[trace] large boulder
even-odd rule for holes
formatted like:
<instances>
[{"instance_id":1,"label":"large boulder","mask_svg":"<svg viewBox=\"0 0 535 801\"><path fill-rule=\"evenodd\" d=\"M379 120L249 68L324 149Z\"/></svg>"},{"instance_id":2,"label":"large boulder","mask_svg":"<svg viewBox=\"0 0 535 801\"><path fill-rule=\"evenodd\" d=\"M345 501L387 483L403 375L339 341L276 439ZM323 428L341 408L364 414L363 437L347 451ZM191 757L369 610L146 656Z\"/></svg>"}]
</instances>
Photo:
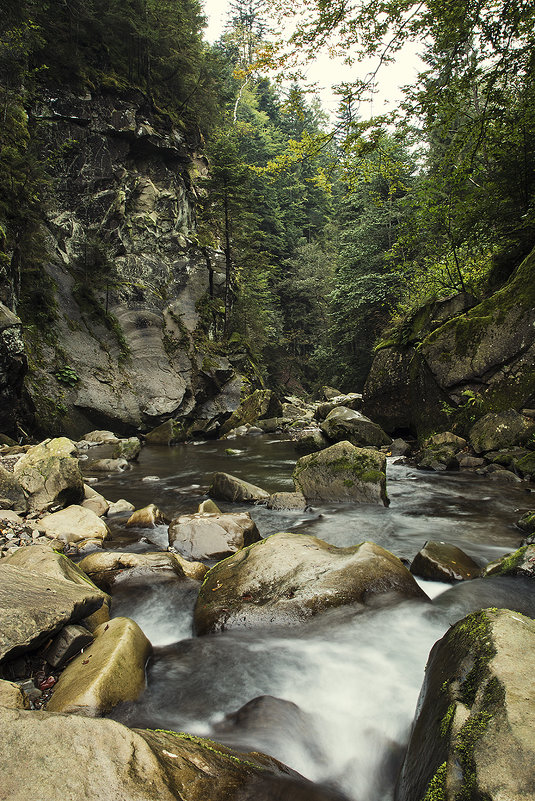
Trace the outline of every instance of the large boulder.
<instances>
[{"instance_id":1,"label":"large boulder","mask_svg":"<svg viewBox=\"0 0 535 801\"><path fill-rule=\"evenodd\" d=\"M238 408L234 411L226 422L221 427L219 433L222 437L233 429L243 425L256 423L259 420L279 417L283 417L281 403L271 390L257 390L241 402Z\"/></svg>"},{"instance_id":2,"label":"large boulder","mask_svg":"<svg viewBox=\"0 0 535 801\"><path fill-rule=\"evenodd\" d=\"M7 564L33 571L43 576L48 576L55 579L69 581L86 588L90 585L98 595L99 589L91 580L80 564L76 564L67 556L54 550L47 545L35 544L28 548L20 548L2 561L3 565ZM104 593L100 593L105 602L109 602L109 597Z\"/></svg>"},{"instance_id":3,"label":"large boulder","mask_svg":"<svg viewBox=\"0 0 535 801\"><path fill-rule=\"evenodd\" d=\"M257 486L227 473L222 472L218 472L213 475L211 484L208 491L209 495L216 499L239 503L253 503L259 501L265 501L269 497L269 493Z\"/></svg>"},{"instance_id":4,"label":"large boulder","mask_svg":"<svg viewBox=\"0 0 535 801\"><path fill-rule=\"evenodd\" d=\"M471 428L469 436L471 445L476 453L485 453L524 444L535 432L535 424L531 418L527 418L513 409L498 413L489 413L482 418Z\"/></svg>"},{"instance_id":5,"label":"large boulder","mask_svg":"<svg viewBox=\"0 0 535 801\"><path fill-rule=\"evenodd\" d=\"M14 475L26 494L30 511L39 512L55 506L64 506L81 502L84 496L84 484L76 454L76 447L72 441L64 437L47 440L29 449L15 464Z\"/></svg>"},{"instance_id":6,"label":"large boulder","mask_svg":"<svg viewBox=\"0 0 535 801\"><path fill-rule=\"evenodd\" d=\"M218 560L226 558L242 548L260 540L261 538L256 525L248 513L197 513L186 515L180 515L172 521L169 527L169 544L173 547L188 560Z\"/></svg>"},{"instance_id":7,"label":"large boulder","mask_svg":"<svg viewBox=\"0 0 535 801\"><path fill-rule=\"evenodd\" d=\"M174 443L182 441L185 439L183 424L173 419L169 419L152 430L145 435L145 439L148 444L168 446Z\"/></svg>"},{"instance_id":8,"label":"large boulder","mask_svg":"<svg viewBox=\"0 0 535 801\"><path fill-rule=\"evenodd\" d=\"M184 578L184 573L174 554L167 552L136 553L108 551L98 551L85 556L79 563L79 567L97 586L106 591L111 590L116 580L130 574L151 576L165 572L169 572L178 577Z\"/></svg>"},{"instance_id":9,"label":"large boulder","mask_svg":"<svg viewBox=\"0 0 535 801\"><path fill-rule=\"evenodd\" d=\"M412 573L426 579L447 582L467 580L478 577L482 569L464 551L453 545L444 542L428 541L415 557L410 568Z\"/></svg>"},{"instance_id":10,"label":"large boulder","mask_svg":"<svg viewBox=\"0 0 535 801\"><path fill-rule=\"evenodd\" d=\"M380 447L391 443L391 438L376 424L359 412L340 405L331 411L321 425L321 429L331 442L348 441L357 447L366 446Z\"/></svg>"},{"instance_id":11,"label":"large boulder","mask_svg":"<svg viewBox=\"0 0 535 801\"><path fill-rule=\"evenodd\" d=\"M15 475L0 465L0 499L7 501L11 508L16 512L26 513L28 507L28 503L22 487Z\"/></svg>"},{"instance_id":12,"label":"large boulder","mask_svg":"<svg viewBox=\"0 0 535 801\"><path fill-rule=\"evenodd\" d=\"M50 539L59 539L66 543L81 543L88 540L96 541L101 543L109 535L109 529L102 519L92 510L78 505L73 505L45 517L40 521L39 526Z\"/></svg>"},{"instance_id":13,"label":"large boulder","mask_svg":"<svg viewBox=\"0 0 535 801\"><path fill-rule=\"evenodd\" d=\"M217 743L189 735L170 732L128 728L112 720L0 707L0 740L2 744L2 792L9 801L26 801L30 798L45 801L94 801L99 798L120 801L270 801L280 801L344 801L338 793L316 786L273 758L259 753L240 753ZM21 777L21 754L24 762L24 775Z\"/></svg>"},{"instance_id":14,"label":"large boulder","mask_svg":"<svg viewBox=\"0 0 535 801\"><path fill-rule=\"evenodd\" d=\"M37 647L60 630L65 624L80 620L94 613L102 606L104 599L103 593L88 581L83 585L35 572L8 562L5 558L0 565L0 661L13 658L19 654Z\"/></svg>"},{"instance_id":15,"label":"large boulder","mask_svg":"<svg viewBox=\"0 0 535 801\"><path fill-rule=\"evenodd\" d=\"M54 692L46 708L51 712L73 712L90 716L101 715L109 711L120 702L136 700L145 686L145 665L152 650L150 643L136 623L128 618L118 617L100 625L94 632L95 639L84 651L68 664L54 688Z\"/></svg>"},{"instance_id":16,"label":"large boulder","mask_svg":"<svg viewBox=\"0 0 535 801\"><path fill-rule=\"evenodd\" d=\"M463 295L423 306L387 335L379 347L364 389L364 411L388 431L398 428L412 429L422 439L434 431L448 427L453 419L465 429L485 412L496 412L533 406L532 400L535 395L535 373L532 368L535 357L535 300L532 292L535 281L535 249L519 266L511 278L496 292L479 303Z\"/></svg>"},{"instance_id":17,"label":"large boulder","mask_svg":"<svg viewBox=\"0 0 535 801\"><path fill-rule=\"evenodd\" d=\"M533 767L535 763L535 708L532 677L535 670L535 621L516 612L488 609L472 614L452 627L431 651L414 726L395 797L397 801L457 801L461 799L484 799L488 801L533 801Z\"/></svg>"},{"instance_id":18,"label":"large boulder","mask_svg":"<svg viewBox=\"0 0 535 801\"><path fill-rule=\"evenodd\" d=\"M302 493L308 502L319 501L350 501L362 503L379 503L388 504L386 492L386 457L378 451L356 447L349 442L343 441L321 451L301 457L297 462L293 475L296 490Z\"/></svg>"},{"instance_id":19,"label":"large boulder","mask_svg":"<svg viewBox=\"0 0 535 801\"><path fill-rule=\"evenodd\" d=\"M466 440L450 432L442 432L442 433L434 435L426 440L417 458L417 464L420 469L425 469L439 471L450 469L459 469L460 465L458 454L465 448L467 444Z\"/></svg>"},{"instance_id":20,"label":"large boulder","mask_svg":"<svg viewBox=\"0 0 535 801\"><path fill-rule=\"evenodd\" d=\"M426 599L425 595L407 569L398 558L374 543L368 542L347 548L338 548L314 537L293 532L275 534L241 551L212 568L207 575L200 591L194 613L195 633L202 634L228 629L271 624L294 625L329 608L350 604L361 610L375 602L398 601L402 598Z\"/></svg>"}]
</instances>

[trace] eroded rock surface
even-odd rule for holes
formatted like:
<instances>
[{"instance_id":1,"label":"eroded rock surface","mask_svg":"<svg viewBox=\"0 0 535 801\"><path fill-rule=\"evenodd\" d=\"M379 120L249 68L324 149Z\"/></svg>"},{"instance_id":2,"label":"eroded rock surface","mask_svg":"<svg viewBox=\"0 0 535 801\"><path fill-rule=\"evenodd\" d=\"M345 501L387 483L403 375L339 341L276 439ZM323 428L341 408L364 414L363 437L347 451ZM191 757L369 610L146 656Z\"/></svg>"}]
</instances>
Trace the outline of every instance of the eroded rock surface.
<instances>
[{"instance_id":1,"label":"eroded rock surface","mask_svg":"<svg viewBox=\"0 0 535 801\"><path fill-rule=\"evenodd\" d=\"M242 548L260 540L260 535L256 525L248 513L213 513L203 512L189 515L180 515L172 521L169 527L169 544L188 560L204 560L223 559L235 553Z\"/></svg>"}]
</instances>

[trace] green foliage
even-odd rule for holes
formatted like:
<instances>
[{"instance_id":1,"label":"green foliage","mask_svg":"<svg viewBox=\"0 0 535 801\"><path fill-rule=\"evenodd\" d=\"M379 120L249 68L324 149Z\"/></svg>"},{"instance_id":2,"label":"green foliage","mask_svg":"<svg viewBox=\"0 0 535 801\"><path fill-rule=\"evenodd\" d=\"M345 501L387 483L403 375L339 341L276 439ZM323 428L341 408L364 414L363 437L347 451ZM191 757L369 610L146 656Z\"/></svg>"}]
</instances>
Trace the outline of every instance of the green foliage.
<instances>
[{"instance_id":1,"label":"green foliage","mask_svg":"<svg viewBox=\"0 0 535 801\"><path fill-rule=\"evenodd\" d=\"M74 386L78 383L80 379L76 372L73 368L69 366L65 366L54 372L55 378L61 383L65 384L69 386Z\"/></svg>"}]
</instances>

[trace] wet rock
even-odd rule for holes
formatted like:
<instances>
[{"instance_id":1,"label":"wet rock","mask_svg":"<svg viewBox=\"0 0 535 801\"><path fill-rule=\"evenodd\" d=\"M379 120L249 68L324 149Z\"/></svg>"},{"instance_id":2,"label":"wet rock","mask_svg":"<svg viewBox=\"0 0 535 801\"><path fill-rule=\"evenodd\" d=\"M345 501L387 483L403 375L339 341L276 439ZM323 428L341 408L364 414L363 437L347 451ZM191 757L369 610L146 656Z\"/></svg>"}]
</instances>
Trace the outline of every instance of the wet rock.
<instances>
[{"instance_id":1,"label":"wet rock","mask_svg":"<svg viewBox=\"0 0 535 801\"><path fill-rule=\"evenodd\" d=\"M417 465L419 469L436 471L455 470L459 469L459 463L458 454L462 449L466 447L466 440L457 436L450 432L445 432L431 437L424 442L423 448L417 456Z\"/></svg>"},{"instance_id":2,"label":"wet rock","mask_svg":"<svg viewBox=\"0 0 535 801\"><path fill-rule=\"evenodd\" d=\"M24 652L35 648L68 623L77 621L91 614L101 607L103 602L103 594L88 582L83 586L70 581L60 580L25 569L9 563L5 558L0 564L0 661L14 657Z\"/></svg>"},{"instance_id":3,"label":"wet rock","mask_svg":"<svg viewBox=\"0 0 535 801\"><path fill-rule=\"evenodd\" d=\"M100 494L86 484L84 487L84 500L81 504L83 508L89 509L95 513L99 517L107 514L110 506L110 503Z\"/></svg>"},{"instance_id":4,"label":"wet rock","mask_svg":"<svg viewBox=\"0 0 535 801\"><path fill-rule=\"evenodd\" d=\"M28 507L31 512L40 512L52 506L64 506L77 503L83 500L83 480L78 461L75 457L76 449L71 440L63 437L47 440L31 448L17 462L14 468L14 475L28 498Z\"/></svg>"},{"instance_id":5,"label":"wet rock","mask_svg":"<svg viewBox=\"0 0 535 801\"><path fill-rule=\"evenodd\" d=\"M109 529L102 519L90 509L77 505L73 505L47 516L40 521L40 527L45 533L47 537L59 539L66 543L80 543L87 540L95 540L101 543L109 535Z\"/></svg>"},{"instance_id":6,"label":"wet rock","mask_svg":"<svg viewBox=\"0 0 535 801\"><path fill-rule=\"evenodd\" d=\"M535 431L535 424L533 420L525 417L514 409L510 409L504 412L487 414L476 423L469 432L470 443L475 452L479 454L525 444Z\"/></svg>"},{"instance_id":7,"label":"wet rock","mask_svg":"<svg viewBox=\"0 0 535 801\"><path fill-rule=\"evenodd\" d=\"M214 742L184 734L128 728L112 720L87 718L76 715L60 715L44 711L29 711L0 708L0 739L3 744L3 790L9 801L26 801L30 798L51 800L59 798L92 801L105 798L117 801L217 801L340 801L339 794L318 787L273 758L259 753L241 753ZM24 754L24 781L21 783L20 754Z\"/></svg>"},{"instance_id":8,"label":"wet rock","mask_svg":"<svg viewBox=\"0 0 535 801\"><path fill-rule=\"evenodd\" d=\"M261 429L262 432L267 433L274 433L284 429L291 424L292 418L285 416L280 417L275 417L257 421L257 427Z\"/></svg>"},{"instance_id":9,"label":"wet rock","mask_svg":"<svg viewBox=\"0 0 535 801\"><path fill-rule=\"evenodd\" d=\"M342 406L334 409L328 415L321 425L321 429L328 439L333 442L348 441L357 447L366 446L380 447L391 443L391 438L376 424L359 412Z\"/></svg>"},{"instance_id":10,"label":"wet rock","mask_svg":"<svg viewBox=\"0 0 535 801\"><path fill-rule=\"evenodd\" d=\"M429 580L448 582L467 580L478 577L482 569L463 551L455 546L443 542L427 541L424 546L415 557L411 565L410 569L413 574Z\"/></svg>"},{"instance_id":11,"label":"wet rock","mask_svg":"<svg viewBox=\"0 0 535 801\"><path fill-rule=\"evenodd\" d=\"M109 444L115 444L119 442L119 438L112 432L107 430L95 430L88 433L83 436L83 441L98 444L106 443Z\"/></svg>"},{"instance_id":12,"label":"wet rock","mask_svg":"<svg viewBox=\"0 0 535 801\"><path fill-rule=\"evenodd\" d=\"M497 481L505 483L516 484L521 482L521 478L511 471L503 469L499 469L489 473L489 479L492 481Z\"/></svg>"},{"instance_id":13,"label":"wet rock","mask_svg":"<svg viewBox=\"0 0 535 801\"><path fill-rule=\"evenodd\" d=\"M207 499L199 504L198 509L198 513L206 513L221 514L221 511L217 505L211 499Z\"/></svg>"},{"instance_id":14,"label":"wet rock","mask_svg":"<svg viewBox=\"0 0 535 801\"><path fill-rule=\"evenodd\" d=\"M427 439L424 444L424 447L429 448L440 448L447 445L457 452L463 450L467 445L467 440L456 435L451 432L447 431L432 436Z\"/></svg>"},{"instance_id":15,"label":"wet rock","mask_svg":"<svg viewBox=\"0 0 535 801\"><path fill-rule=\"evenodd\" d=\"M342 407L358 411L361 409L363 401L361 394L355 393L351 393L346 395L338 395L326 402L318 405L313 413L316 420L323 421L335 408Z\"/></svg>"},{"instance_id":16,"label":"wet rock","mask_svg":"<svg viewBox=\"0 0 535 801\"><path fill-rule=\"evenodd\" d=\"M392 441L390 448L390 455L396 457L409 455L411 451L411 447L406 441L401 438L397 438Z\"/></svg>"},{"instance_id":17,"label":"wet rock","mask_svg":"<svg viewBox=\"0 0 535 801\"><path fill-rule=\"evenodd\" d=\"M135 506L131 503L124 499L120 499L116 502L110 504L107 513L108 517L130 513L135 510Z\"/></svg>"},{"instance_id":18,"label":"wet rock","mask_svg":"<svg viewBox=\"0 0 535 801\"><path fill-rule=\"evenodd\" d=\"M169 526L169 544L175 548L181 555L190 560L204 560L223 559L235 553L239 550L261 539L256 525L248 513L213 514L209 513L197 513L190 515L181 515L174 519Z\"/></svg>"},{"instance_id":19,"label":"wet rock","mask_svg":"<svg viewBox=\"0 0 535 801\"><path fill-rule=\"evenodd\" d=\"M535 545L529 543L514 552L506 555L488 565L484 570L483 576L494 576L498 575L507 576L522 576L535 578Z\"/></svg>"},{"instance_id":20,"label":"wet rock","mask_svg":"<svg viewBox=\"0 0 535 801\"><path fill-rule=\"evenodd\" d=\"M524 532L528 535L532 535L535 534L535 510L531 510L524 513L521 518L517 522L517 526Z\"/></svg>"},{"instance_id":21,"label":"wet rock","mask_svg":"<svg viewBox=\"0 0 535 801\"><path fill-rule=\"evenodd\" d=\"M519 471L524 477L528 477L535 478L535 452L530 452L515 461L514 464L515 469Z\"/></svg>"},{"instance_id":22,"label":"wet rock","mask_svg":"<svg viewBox=\"0 0 535 801\"><path fill-rule=\"evenodd\" d=\"M125 439L120 439L115 445L112 451L112 458L116 459L120 459L124 458L128 461L133 461L137 460L141 451L141 443L137 436Z\"/></svg>"},{"instance_id":23,"label":"wet rock","mask_svg":"<svg viewBox=\"0 0 535 801\"><path fill-rule=\"evenodd\" d=\"M460 470L471 470L476 469L481 467L485 464L485 460L482 458L475 457L468 454L464 454L457 457Z\"/></svg>"},{"instance_id":24,"label":"wet rock","mask_svg":"<svg viewBox=\"0 0 535 801\"><path fill-rule=\"evenodd\" d=\"M269 497L269 493L261 488L241 479L224 472L218 472L213 475L212 482L207 493L214 498L237 503L264 501Z\"/></svg>"},{"instance_id":25,"label":"wet rock","mask_svg":"<svg viewBox=\"0 0 535 801\"><path fill-rule=\"evenodd\" d=\"M169 545L169 552L171 552L174 559L187 577L197 581L203 581L204 578L209 568L201 562L187 560L178 553L174 553L172 547Z\"/></svg>"},{"instance_id":26,"label":"wet rock","mask_svg":"<svg viewBox=\"0 0 535 801\"><path fill-rule=\"evenodd\" d=\"M302 454L308 454L320 451L328 447L330 442L321 429L317 428L307 428L301 431L298 431L292 434L296 451Z\"/></svg>"},{"instance_id":27,"label":"wet rock","mask_svg":"<svg viewBox=\"0 0 535 801\"><path fill-rule=\"evenodd\" d=\"M305 511L308 504L303 494L299 492L279 492L271 495L267 502L267 508L279 511Z\"/></svg>"},{"instance_id":28,"label":"wet rock","mask_svg":"<svg viewBox=\"0 0 535 801\"><path fill-rule=\"evenodd\" d=\"M101 715L107 712L120 702L136 700L145 686L145 665L152 649L150 643L134 620L118 617L96 628L94 642L69 664L61 675L46 709L52 712L71 712L91 716Z\"/></svg>"},{"instance_id":29,"label":"wet rock","mask_svg":"<svg viewBox=\"0 0 535 801\"><path fill-rule=\"evenodd\" d=\"M295 533L279 533L266 538L220 563L209 571L201 588L194 612L195 632L200 635L227 629L275 624L294 625L329 608L350 603L363 610L368 604L397 602L402 598L426 599L425 594L399 559L370 541L348 548L338 548L314 537Z\"/></svg>"},{"instance_id":30,"label":"wet rock","mask_svg":"<svg viewBox=\"0 0 535 801\"><path fill-rule=\"evenodd\" d=\"M151 528L168 522L166 516L153 503L141 509L137 510L131 515L126 523L126 526L131 527Z\"/></svg>"},{"instance_id":31,"label":"wet rock","mask_svg":"<svg viewBox=\"0 0 535 801\"><path fill-rule=\"evenodd\" d=\"M271 390L257 390L239 404L241 405L232 413L230 417L221 427L220 432L220 436L227 434L233 429L246 424L253 424L260 420L278 417L282 417L282 407L279 400Z\"/></svg>"},{"instance_id":32,"label":"wet rock","mask_svg":"<svg viewBox=\"0 0 535 801\"><path fill-rule=\"evenodd\" d=\"M535 667L535 622L521 614L504 610L487 609L474 613L455 625L432 649L426 669L426 676L418 705L418 712L395 796L396 801L418 801L437 798L446 801L464 798L470 799L532 801L533 785L535 706L533 702L532 678Z\"/></svg>"},{"instance_id":33,"label":"wet rock","mask_svg":"<svg viewBox=\"0 0 535 801\"><path fill-rule=\"evenodd\" d=\"M138 575L143 574L148 576L167 571L171 572L178 577L184 577L184 572L175 555L167 552L130 553L110 552L101 551L90 554L82 559L79 564L80 569L99 587L106 591L111 590L116 580L127 575L133 571Z\"/></svg>"},{"instance_id":34,"label":"wet rock","mask_svg":"<svg viewBox=\"0 0 535 801\"><path fill-rule=\"evenodd\" d=\"M90 472L105 473L123 472L129 468L129 464L127 460L122 458L115 459L107 458L95 460L91 461L87 468Z\"/></svg>"},{"instance_id":35,"label":"wet rock","mask_svg":"<svg viewBox=\"0 0 535 801\"><path fill-rule=\"evenodd\" d=\"M183 425L176 420L170 419L153 429L145 435L145 441L149 444L156 445L169 446L170 444L182 441L185 437Z\"/></svg>"},{"instance_id":36,"label":"wet rock","mask_svg":"<svg viewBox=\"0 0 535 801\"><path fill-rule=\"evenodd\" d=\"M308 502L319 501L352 501L362 503L379 503L388 504L386 492L386 456L374 450L358 448L348 442L341 442L317 453L301 457L297 462L293 475L296 491L300 491Z\"/></svg>"},{"instance_id":37,"label":"wet rock","mask_svg":"<svg viewBox=\"0 0 535 801\"><path fill-rule=\"evenodd\" d=\"M94 638L92 633L82 626L78 625L66 625L54 639L50 646L46 649L46 659L48 663L52 668L59 669L66 665L67 661L77 654L84 648L91 644Z\"/></svg>"},{"instance_id":38,"label":"wet rock","mask_svg":"<svg viewBox=\"0 0 535 801\"><path fill-rule=\"evenodd\" d=\"M0 707L5 707L13 709L30 709L30 702L28 697L21 689L19 685L13 682L0 680Z\"/></svg>"},{"instance_id":39,"label":"wet rock","mask_svg":"<svg viewBox=\"0 0 535 801\"><path fill-rule=\"evenodd\" d=\"M325 400L329 401L335 398L343 395L344 394L332 386L324 385L321 391Z\"/></svg>"},{"instance_id":40,"label":"wet rock","mask_svg":"<svg viewBox=\"0 0 535 801\"><path fill-rule=\"evenodd\" d=\"M25 513L28 508L28 503L23 489L19 481L15 475L6 469L0 463L0 497L8 502L10 508L17 512Z\"/></svg>"}]
</instances>

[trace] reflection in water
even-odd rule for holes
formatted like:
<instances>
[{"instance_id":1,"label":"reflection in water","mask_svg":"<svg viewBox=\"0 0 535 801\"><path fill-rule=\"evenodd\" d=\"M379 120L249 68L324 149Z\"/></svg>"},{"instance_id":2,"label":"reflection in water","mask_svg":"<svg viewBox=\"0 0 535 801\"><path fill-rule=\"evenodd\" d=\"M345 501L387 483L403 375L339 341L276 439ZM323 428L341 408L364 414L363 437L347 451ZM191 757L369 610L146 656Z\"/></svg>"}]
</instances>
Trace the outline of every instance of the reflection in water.
<instances>
[{"instance_id":1,"label":"reflection in water","mask_svg":"<svg viewBox=\"0 0 535 801\"><path fill-rule=\"evenodd\" d=\"M112 716L130 725L182 730L208 736L234 747L268 752L315 782L328 782L356 801L389 801L409 731L429 651L450 625L472 610L487 606L504 606L535 615L535 605L528 580L496 578L476 580L455 586L421 581L434 605L412 602L357 614L352 607L333 609L294 628L271 628L229 632L197 638L191 638L192 611L198 585L192 582L161 581L140 587L121 581L114 590L114 614L130 615L139 623L156 647L148 673L148 688L139 701L116 709ZM459 546L481 564L517 547L522 537L512 525L518 509L528 509L531 500L521 487L501 487L473 474L436 475L389 463L389 508L365 505L318 506L305 513L273 512L263 507L232 506L251 511L263 536L282 530L299 530L343 547L369 539L410 560L428 539L443 540ZM96 488L112 501L124 496L138 507L154 502L169 515L195 511L207 488L212 471L225 470L273 491L292 490L291 474L296 457L290 442L256 436L232 443L244 453L237 457L225 457L225 441L143 450L140 461L131 472L102 480ZM119 523L111 547L151 550L167 547L166 527L125 533ZM141 482L146 474L159 475L159 481ZM138 543L143 534L150 542Z\"/></svg>"}]
</instances>

